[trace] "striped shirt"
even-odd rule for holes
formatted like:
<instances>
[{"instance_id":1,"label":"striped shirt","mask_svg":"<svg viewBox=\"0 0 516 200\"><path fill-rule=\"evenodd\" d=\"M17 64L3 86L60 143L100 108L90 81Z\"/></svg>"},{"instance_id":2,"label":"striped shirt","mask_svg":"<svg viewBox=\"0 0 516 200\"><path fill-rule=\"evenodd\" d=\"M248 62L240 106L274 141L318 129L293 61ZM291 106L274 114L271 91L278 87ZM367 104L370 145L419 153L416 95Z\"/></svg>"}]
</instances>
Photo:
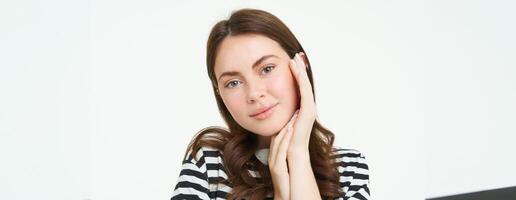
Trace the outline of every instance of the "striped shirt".
<instances>
[{"instance_id":1,"label":"striped shirt","mask_svg":"<svg viewBox=\"0 0 516 200\"><path fill-rule=\"evenodd\" d=\"M221 178L225 180L228 178L223 167L223 160L221 155L221 151L208 147L203 147L196 153L197 162L189 153L183 162L178 180L173 192L171 200L225 200L227 196L231 191L231 187L218 182ZM338 171L340 175L340 185L345 195L334 200L368 200L370 195L369 186L369 178L368 167L365 157L358 150L350 149L334 148L338 165ZM250 175L256 178L260 177L259 172L249 169ZM265 199L273 199L273 194L269 193Z\"/></svg>"}]
</instances>

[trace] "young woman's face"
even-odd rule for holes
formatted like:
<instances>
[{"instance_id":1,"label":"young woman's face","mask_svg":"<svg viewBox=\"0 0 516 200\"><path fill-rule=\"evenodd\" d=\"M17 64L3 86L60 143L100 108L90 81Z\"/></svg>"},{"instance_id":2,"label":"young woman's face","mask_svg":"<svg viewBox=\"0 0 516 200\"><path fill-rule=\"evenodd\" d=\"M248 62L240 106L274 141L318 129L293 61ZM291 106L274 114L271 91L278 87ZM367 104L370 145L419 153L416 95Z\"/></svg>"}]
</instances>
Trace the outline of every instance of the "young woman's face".
<instances>
[{"instance_id":1,"label":"young woman's face","mask_svg":"<svg viewBox=\"0 0 516 200\"><path fill-rule=\"evenodd\" d=\"M271 136L278 133L289 120L299 105L299 97L297 84L289 67L289 62L290 58L277 42L265 36L256 34L242 34L244 35L230 36L226 37L219 46L217 55L215 62L214 70L221 98L232 116L240 126L256 134L263 136Z\"/></svg>"}]
</instances>

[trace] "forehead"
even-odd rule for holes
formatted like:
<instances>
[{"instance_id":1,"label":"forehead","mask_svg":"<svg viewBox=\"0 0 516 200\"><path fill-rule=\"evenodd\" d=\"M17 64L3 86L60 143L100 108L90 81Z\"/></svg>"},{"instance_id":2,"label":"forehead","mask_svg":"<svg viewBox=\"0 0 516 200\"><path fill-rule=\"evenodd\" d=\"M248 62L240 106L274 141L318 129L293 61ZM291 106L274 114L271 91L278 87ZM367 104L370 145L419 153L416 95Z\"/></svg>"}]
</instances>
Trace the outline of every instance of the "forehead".
<instances>
[{"instance_id":1,"label":"forehead","mask_svg":"<svg viewBox=\"0 0 516 200\"><path fill-rule=\"evenodd\" d=\"M242 71L247 68L251 69L252 64L262 56L272 54L277 56L283 59L289 56L286 53L277 42L265 36L257 34L241 34L243 35L231 36L226 37L220 44L215 61L215 74L218 78L218 75L225 71Z\"/></svg>"}]
</instances>

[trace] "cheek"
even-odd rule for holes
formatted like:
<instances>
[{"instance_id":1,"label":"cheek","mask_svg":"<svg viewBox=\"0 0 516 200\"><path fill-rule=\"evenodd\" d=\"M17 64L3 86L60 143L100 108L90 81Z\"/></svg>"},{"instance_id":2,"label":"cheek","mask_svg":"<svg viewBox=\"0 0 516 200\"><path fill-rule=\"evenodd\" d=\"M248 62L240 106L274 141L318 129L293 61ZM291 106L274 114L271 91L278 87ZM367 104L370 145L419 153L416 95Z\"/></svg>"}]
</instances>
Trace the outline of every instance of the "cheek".
<instances>
[{"instance_id":1,"label":"cheek","mask_svg":"<svg viewBox=\"0 0 516 200\"><path fill-rule=\"evenodd\" d=\"M283 101L295 102L296 99L297 101L297 84L294 78L289 71L282 73L282 75L274 78L274 79L269 86L269 90L274 92L274 96L275 96Z\"/></svg>"},{"instance_id":2,"label":"cheek","mask_svg":"<svg viewBox=\"0 0 516 200\"><path fill-rule=\"evenodd\" d=\"M246 104L245 99L242 99L242 95L227 95L229 96L225 96L222 98L224 103L231 114L236 120L241 116L239 115L245 115L245 108Z\"/></svg>"}]
</instances>

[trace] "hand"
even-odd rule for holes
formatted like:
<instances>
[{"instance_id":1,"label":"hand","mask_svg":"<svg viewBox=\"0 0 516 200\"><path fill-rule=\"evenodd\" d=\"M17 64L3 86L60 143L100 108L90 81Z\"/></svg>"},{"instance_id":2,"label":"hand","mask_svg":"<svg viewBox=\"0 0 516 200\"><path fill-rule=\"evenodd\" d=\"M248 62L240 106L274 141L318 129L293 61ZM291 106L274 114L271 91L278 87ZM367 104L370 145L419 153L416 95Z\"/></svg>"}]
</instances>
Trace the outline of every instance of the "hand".
<instances>
[{"instance_id":1,"label":"hand","mask_svg":"<svg viewBox=\"0 0 516 200\"><path fill-rule=\"evenodd\" d=\"M290 200L290 177L288 171L287 156L287 152L293 133L293 123L297 118L297 111L292 117L288 123L283 127L277 135L271 136L270 149L270 154L268 158L268 163L273 183L274 191L274 200Z\"/></svg>"},{"instance_id":2,"label":"hand","mask_svg":"<svg viewBox=\"0 0 516 200\"><path fill-rule=\"evenodd\" d=\"M313 125L315 121L316 117L316 109L312 87L309 80L307 73L307 66L304 60L301 56L306 55L302 52L296 54L292 60L291 60L289 65L298 85L301 101L300 99L300 104L299 115L294 123L294 131L292 140L288 150L288 155L293 155L297 152L308 152L309 141Z\"/></svg>"}]
</instances>

